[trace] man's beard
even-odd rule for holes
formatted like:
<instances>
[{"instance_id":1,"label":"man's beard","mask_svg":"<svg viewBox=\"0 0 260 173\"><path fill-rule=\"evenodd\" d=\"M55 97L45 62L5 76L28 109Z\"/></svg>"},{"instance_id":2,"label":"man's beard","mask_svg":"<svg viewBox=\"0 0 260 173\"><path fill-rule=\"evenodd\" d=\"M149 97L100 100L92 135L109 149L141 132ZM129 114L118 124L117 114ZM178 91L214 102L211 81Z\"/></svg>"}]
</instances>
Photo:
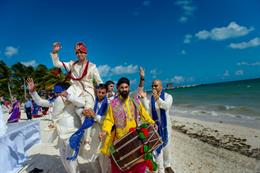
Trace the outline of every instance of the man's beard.
<instances>
[{"instance_id":1,"label":"man's beard","mask_svg":"<svg viewBox=\"0 0 260 173\"><path fill-rule=\"evenodd\" d=\"M125 99L128 97L129 93L128 91L122 91L121 90L120 95Z\"/></svg>"}]
</instances>

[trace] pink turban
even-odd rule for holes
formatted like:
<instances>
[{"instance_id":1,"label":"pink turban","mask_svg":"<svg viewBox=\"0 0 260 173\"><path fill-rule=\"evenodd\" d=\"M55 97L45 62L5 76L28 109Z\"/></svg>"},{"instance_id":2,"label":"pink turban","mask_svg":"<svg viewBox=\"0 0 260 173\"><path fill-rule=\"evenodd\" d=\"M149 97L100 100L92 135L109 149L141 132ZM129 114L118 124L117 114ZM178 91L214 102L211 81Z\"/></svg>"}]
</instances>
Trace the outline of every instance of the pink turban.
<instances>
[{"instance_id":1,"label":"pink turban","mask_svg":"<svg viewBox=\"0 0 260 173\"><path fill-rule=\"evenodd\" d=\"M79 51L83 53L87 54L88 50L87 48L83 42L78 42L75 47L75 52L78 52Z\"/></svg>"}]
</instances>

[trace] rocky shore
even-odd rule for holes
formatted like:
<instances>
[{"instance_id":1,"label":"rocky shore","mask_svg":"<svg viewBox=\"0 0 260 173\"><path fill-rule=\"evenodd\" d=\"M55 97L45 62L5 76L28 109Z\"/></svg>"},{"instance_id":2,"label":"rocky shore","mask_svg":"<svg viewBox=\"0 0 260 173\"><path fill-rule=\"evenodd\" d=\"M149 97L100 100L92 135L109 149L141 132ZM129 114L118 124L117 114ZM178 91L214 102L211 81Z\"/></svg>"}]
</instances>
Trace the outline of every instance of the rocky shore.
<instances>
[{"instance_id":1,"label":"rocky shore","mask_svg":"<svg viewBox=\"0 0 260 173\"><path fill-rule=\"evenodd\" d=\"M254 158L260 160L260 147L258 146L253 146L249 144L248 143L248 139L235 136L234 134L226 134L222 132L224 131L220 131L215 128L205 126L201 124L194 122L190 122L186 121L185 124L182 122L174 120L172 128L177 131L184 133L193 138L195 138L207 143L215 147L218 147L237 152L246 156ZM260 134L254 134L255 140L258 140L260 145Z\"/></svg>"},{"instance_id":2,"label":"rocky shore","mask_svg":"<svg viewBox=\"0 0 260 173\"><path fill-rule=\"evenodd\" d=\"M246 127L228 124L224 122L211 122L175 116L172 119L172 124L173 132L172 136L173 142L173 152L172 150L174 170L179 173L220 173L260 173L260 161L259 157L260 139L260 130Z\"/></svg>"}]
</instances>

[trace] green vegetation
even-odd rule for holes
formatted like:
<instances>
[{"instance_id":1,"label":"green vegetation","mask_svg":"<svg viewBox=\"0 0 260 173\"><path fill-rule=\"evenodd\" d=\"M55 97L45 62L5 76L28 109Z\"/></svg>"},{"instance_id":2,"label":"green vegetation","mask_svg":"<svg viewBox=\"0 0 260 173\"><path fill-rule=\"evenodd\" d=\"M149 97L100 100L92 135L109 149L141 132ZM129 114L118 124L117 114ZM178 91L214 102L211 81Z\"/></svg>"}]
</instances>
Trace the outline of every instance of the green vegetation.
<instances>
[{"instance_id":1,"label":"green vegetation","mask_svg":"<svg viewBox=\"0 0 260 173\"><path fill-rule=\"evenodd\" d=\"M36 67L35 68L31 66L26 66L18 62L10 67L6 65L4 61L0 60L0 96L3 96L9 100L12 96L16 96L19 100L24 101L25 99L28 95L28 91L26 85L26 80L28 77L32 77L36 83L37 91L40 91L45 93L53 89L53 87L55 83L63 81L65 77L64 73L59 69L55 67L51 69L49 69L44 65L40 64Z\"/></svg>"}]
</instances>

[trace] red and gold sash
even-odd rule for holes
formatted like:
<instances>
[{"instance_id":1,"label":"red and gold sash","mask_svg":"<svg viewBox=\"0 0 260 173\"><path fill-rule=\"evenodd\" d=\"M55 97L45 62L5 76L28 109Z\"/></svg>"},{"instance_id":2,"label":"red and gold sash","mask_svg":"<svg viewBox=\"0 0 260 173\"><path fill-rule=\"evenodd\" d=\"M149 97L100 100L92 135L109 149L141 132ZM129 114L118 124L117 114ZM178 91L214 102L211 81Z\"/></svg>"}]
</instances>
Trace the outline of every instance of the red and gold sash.
<instances>
[{"instance_id":1,"label":"red and gold sash","mask_svg":"<svg viewBox=\"0 0 260 173\"><path fill-rule=\"evenodd\" d=\"M66 79L70 79L78 81L82 80L82 78L86 76L88 72L89 61L87 61L87 64L86 64L82 74L79 78L73 77L71 73L72 73L72 70L68 71L67 67L65 65L63 61L62 63L64 67L67 72ZM80 61L75 61L77 62L74 62L72 66L73 66L79 62Z\"/></svg>"}]
</instances>

